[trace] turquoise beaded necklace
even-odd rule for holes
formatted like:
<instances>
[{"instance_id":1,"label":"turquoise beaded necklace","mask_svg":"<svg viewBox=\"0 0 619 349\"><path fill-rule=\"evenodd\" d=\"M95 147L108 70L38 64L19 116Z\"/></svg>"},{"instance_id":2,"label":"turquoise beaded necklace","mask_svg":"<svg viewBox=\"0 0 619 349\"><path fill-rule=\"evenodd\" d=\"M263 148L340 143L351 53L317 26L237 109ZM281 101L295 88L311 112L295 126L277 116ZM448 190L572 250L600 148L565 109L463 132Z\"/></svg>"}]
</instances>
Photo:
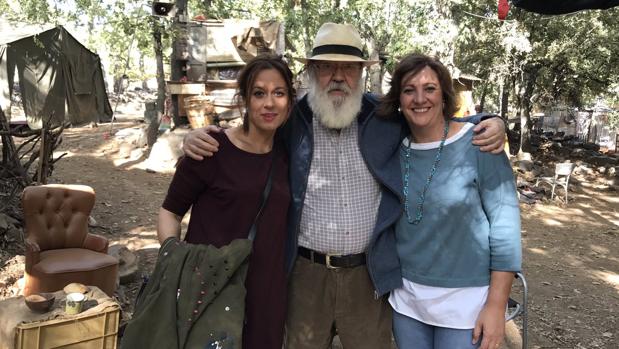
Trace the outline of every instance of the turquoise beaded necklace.
<instances>
[{"instance_id":1,"label":"turquoise beaded necklace","mask_svg":"<svg viewBox=\"0 0 619 349\"><path fill-rule=\"evenodd\" d=\"M406 147L403 146L403 150L405 159L405 168L403 193L405 198L404 207L408 223L416 225L423 219L423 206L425 199L425 195L435 173L441 157L442 152L449 130L449 121L446 121L444 129L444 133L442 138L432 167L423 189L417 200L417 207L415 217L413 220L409 211L409 200L408 196L409 192L409 179L411 163L411 149L410 144Z\"/></svg>"}]
</instances>

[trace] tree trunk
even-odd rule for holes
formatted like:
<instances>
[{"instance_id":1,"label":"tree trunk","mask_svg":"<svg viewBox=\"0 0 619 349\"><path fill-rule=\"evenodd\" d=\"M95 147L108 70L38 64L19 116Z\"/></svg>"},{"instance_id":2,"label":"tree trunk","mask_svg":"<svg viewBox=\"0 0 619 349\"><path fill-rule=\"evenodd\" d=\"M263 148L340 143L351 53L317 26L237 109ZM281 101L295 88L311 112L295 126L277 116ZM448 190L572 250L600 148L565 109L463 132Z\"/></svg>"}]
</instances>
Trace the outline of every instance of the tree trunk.
<instances>
[{"instance_id":1,"label":"tree trunk","mask_svg":"<svg viewBox=\"0 0 619 349\"><path fill-rule=\"evenodd\" d=\"M520 118L521 129L520 130L520 144L519 153L527 152L531 152L530 141L530 127L531 123L530 114L530 108L528 100L525 100L523 104L523 109Z\"/></svg>"},{"instance_id":2,"label":"tree trunk","mask_svg":"<svg viewBox=\"0 0 619 349\"><path fill-rule=\"evenodd\" d=\"M485 109L485 102L488 91L489 84L488 82L484 80L484 81L480 98L479 103L479 112L483 112Z\"/></svg>"},{"instance_id":3,"label":"tree trunk","mask_svg":"<svg viewBox=\"0 0 619 349\"><path fill-rule=\"evenodd\" d=\"M138 60L140 74L142 78L142 88L143 90L147 90L148 89L148 85L146 75L145 68L144 55L143 55L140 50L139 55L139 62Z\"/></svg>"},{"instance_id":4,"label":"tree trunk","mask_svg":"<svg viewBox=\"0 0 619 349\"><path fill-rule=\"evenodd\" d=\"M514 97L515 111L515 115L519 116L523 116L524 100L524 93L525 95L524 86L525 82L523 81L524 77L522 77L519 82L516 78L512 78L512 93Z\"/></svg>"},{"instance_id":5,"label":"tree trunk","mask_svg":"<svg viewBox=\"0 0 619 349\"><path fill-rule=\"evenodd\" d=\"M156 60L157 72L157 98L156 105L157 117L150 122L147 138L149 149L155 143L159 126L165 107L165 81L163 61L163 55L161 35L161 27L157 18L151 16L152 33L154 41L154 48Z\"/></svg>"},{"instance_id":6,"label":"tree trunk","mask_svg":"<svg viewBox=\"0 0 619 349\"><path fill-rule=\"evenodd\" d=\"M310 52L311 54L313 44L312 42L312 38L310 37L309 28L307 8L308 7L307 2L307 0L301 0L301 6L303 22L304 30L304 35L303 40L305 48L305 52L308 57Z\"/></svg>"},{"instance_id":7,"label":"tree trunk","mask_svg":"<svg viewBox=\"0 0 619 349\"><path fill-rule=\"evenodd\" d=\"M382 95L381 72L381 67L380 62L379 64L375 64L369 67L368 70L370 85L369 91L372 93ZM379 50L373 37L368 37L367 42L369 54L369 59L375 61L379 61Z\"/></svg>"},{"instance_id":8,"label":"tree trunk","mask_svg":"<svg viewBox=\"0 0 619 349\"><path fill-rule=\"evenodd\" d=\"M533 94L534 85L536 80L537 71L529 73L524 73L522 84L524 88L522 95L522 112L520 116L521 128L520 144L519 153L527 152L531 151L530 139L531 125L531 117L530 115L532 107L531 102L531 98Z\"/></svg>"},{"instance_id":9,"label":"tree trunk","mask_svg":"<svg viewBox=\"0 0 619 349\"><path fill-rule=\"evenodd\" d=\"M503 81L501 88L500 115L502 119L507 120L508 118L507 114L508 112L509 93L510 89L510 80L509 76L506 76Z\"/></svg>"}]
</instances>

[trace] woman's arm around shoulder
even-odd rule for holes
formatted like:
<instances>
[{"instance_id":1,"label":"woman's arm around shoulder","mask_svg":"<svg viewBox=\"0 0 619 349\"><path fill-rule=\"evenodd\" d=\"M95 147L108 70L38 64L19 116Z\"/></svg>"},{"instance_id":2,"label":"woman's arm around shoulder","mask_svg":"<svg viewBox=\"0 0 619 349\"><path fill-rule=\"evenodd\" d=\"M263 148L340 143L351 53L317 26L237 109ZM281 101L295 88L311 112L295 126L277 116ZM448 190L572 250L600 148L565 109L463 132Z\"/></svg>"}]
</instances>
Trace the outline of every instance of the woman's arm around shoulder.
<instances>
[{"instance_id":1,"label":"woman's arm around shoulder","mask_svg":"<svg viewBox=\"0 0 619 349\"><path fill-rule=\"evenodd\" d=\"M519 202L512 167L505 153L497 154L481 152L478 153L478 185L482 206L490 224L490 233L489 237L491 257L490 270L518 272L521 267L520 215Z\"/></svg>"}]
</instances>

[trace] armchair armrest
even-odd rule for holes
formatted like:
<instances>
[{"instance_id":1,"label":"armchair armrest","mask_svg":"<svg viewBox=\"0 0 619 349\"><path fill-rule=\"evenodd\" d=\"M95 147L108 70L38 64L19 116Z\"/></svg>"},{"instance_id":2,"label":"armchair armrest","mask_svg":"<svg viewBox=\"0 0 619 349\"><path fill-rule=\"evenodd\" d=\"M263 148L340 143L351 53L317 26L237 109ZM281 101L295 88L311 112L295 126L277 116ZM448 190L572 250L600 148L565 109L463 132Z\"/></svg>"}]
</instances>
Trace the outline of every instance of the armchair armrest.
<instances>
[{"instance_id":1,"label":"armchair armrest","mask_svg":"<svg viewBox=\"0 0 619 349\"><path fill-rule=\"evenodd\" d=\"M92 250L98 252L103 253L107 253L109 242L106 238L98 235L88 233L84 241L83 248Z\"/></svg>"},{"instance_id":2,"label":"armchair armrest","mask_svg":"<svg viewBox=\"0 0 619 349\"><path fill-rule=\"evenodd\" d=\"M31 239L27 238L24 240L25 244L25 271L29 274L31 271L32 267L40 261L40 247L37 242Z\"/></svg>"}]
</instances>

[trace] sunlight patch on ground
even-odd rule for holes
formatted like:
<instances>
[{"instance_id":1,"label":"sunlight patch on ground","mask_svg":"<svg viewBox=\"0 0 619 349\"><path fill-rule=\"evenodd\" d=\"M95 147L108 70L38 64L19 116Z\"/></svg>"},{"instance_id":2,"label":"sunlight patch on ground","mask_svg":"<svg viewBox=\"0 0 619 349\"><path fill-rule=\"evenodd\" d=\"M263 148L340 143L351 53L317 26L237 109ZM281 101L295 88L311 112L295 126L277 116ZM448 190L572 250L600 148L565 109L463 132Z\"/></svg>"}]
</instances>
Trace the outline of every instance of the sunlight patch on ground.
<instances>
[{"instance_id":1,"label":"sunlight patch on ground","mask_svg":"<svg viewBox=\"0 0 619 349\"><path fill-rule=\"evenodd\" d=\"M549 225L550 226L563 226L563 223L553 219L549 218L544 218L543 220L545 224Z\"/></svg>"},{"instance_id":2,"label":"sunlight patch on ground","mask_svg":"<svg viewBox=\"0 0 619 349\"><path fill-rule=\"evenodd\" d=\"M121 149L118 154L118 156L113 158L113 162L114 166L119 167L128 163L135 162L141 159L144 155L144 151L140 148L136 148L132 149ZM126 148L122 144L121 147Z\"/></svg>"},{"instance_id":3,"label":"sunlight patch on ground","mask_svg":"<svg viewBox=\"0 0 619 349\"><path fill-rule=\"evenodd\" d=\"M552 205L548 204L550 205L541 205L537 206L537 210L543 213L548 214L555 214L560 213L565 211L565 208L560 206ZM578 212L582 214L582 211Z\"/></svg>"},{"instance_id":4,"label":"sunlight patch on ground","mask_svg":"<svg viewBox=\"0 0 619 349\"><path fill-rule=\"evenodd\" d=\"M565 256L565 261L570 265L574 267L582 267L584 264L582 260L580 258L570 254L569 254Z\"/></svg>"},{"instance_id":5,"label":"sunlight patch on ground","mask_svg":"<svg viewBox=\"0 0 619 349\"><path fill-rule=\"evenodd\" d=\"M175 167L157 166L152 167L152 162L147 159L143 159L143 160L126 167L126 170L152 170L155 172L162 174L174 174L176 170L176 168Z\"/></svg>"},{"instance_id":6,"label":"sunlight patch on ground","mask_svg":"<svg viewBox=\"0 0 619 349\"><path fill-rule=\"evenodd\" d=\"M123 234L127 236L126 238L113 239L113 244L121 244L125 245L128 249L133 250L138 250L143 248L148 245L153 244L158 244L156 230L147 230L142 227L137 227L130 230Z\"/></svg>"},{"instance_id":7,"label":"sunlight patch on ground","mask_svg":"<svg viewBox=\"0 0 619 349\"><path fill-rule=\"evenodd\" d=\"M607 254L610 252L608 248L597 245L590 245L591 250L592 250L598 253L603 254Z\"/></svg>"},{"instance_id":8,"label":"sunlight patch on ground","mask_svg":"<svg viewBox=\"0 0 619 349\"><path fill-rule=\"evenodd\" d=\"M529 248L528 250L533 253L541 255L548 255L548 252L540 248Z\"/></svg>"},{"instance_id":9,"label":"sunlight patch on ground","mask_svg":"<svg viewBox=\"0 0 619 349\"><path fill-rule=\"evenodd\" d=\"M593 275L595 276L606 283L607 283L613 286L617 291L619 294L619 274L607 271L592 271Z\"/></svg>"},{"instance_id":10,"label":"sunlight patch on ground","mask_svg":"<svg viewBox=\"0 0 619 349\"><path fill-rule=\"evenodd\" d=\"M619 213L615 212L611 212L596 210L592 210L591 212L600 216L606 219L611 223L617 226L619 226Z\"/></svg>"},{"instance_id":11,"label":"sunlight patch on ground","mask_svg":"<svg viewBox=\"0 0 619 349\"><path fill-rule=\"evenodd\" d=\"M603 200L608 202L611 203L619 203L619 195L614 195L616 196L605 196L604 195Z\"/></svg>"},{"instance_id":12,"label":"sunlight patch on ground","mask_svg":"<svg viewBox=\"0 0 619 349\"><path fill-rule=\"evenodd\" d=\"M130 237L125 239L121 239L117 241L117 242L126 246L130 250L139 250L151 245L156 244L158 245L158 241L154 233L150 238L142 237Z\"/></svg>"},{"instance_id":13,"label":"sunlight patch on ground","mask_svg":"<svg viewBox=\"0 0 619 349\"><path fill-rule=\"evenodd\" d=\"M583 219L587 217L583 210L576 208L571 207L569 208L556 206L541 206L537 207L537 216L541 218L541 217L548 216L553 217L558 220L562 219L571 221L575 218Z\"/></svg>"},{"instance_id":14,"label":"sunlight patch on ground","mask_svg":"<svg viewBox=\"0 0 619 349\"><path fill-rule=\"evenodd\" d=\"M524 219L531 218L540 219L545 225L556 227L571 226L575 224L587 224L593 226L597 226L604 227L610 224L619 226L619 212L615 212L608 210L604 211L607 203L603 202L597 204L579 203L573 206L537 205L533 211L524 211L522 215Z\"/></svg>"}]
</instances>

